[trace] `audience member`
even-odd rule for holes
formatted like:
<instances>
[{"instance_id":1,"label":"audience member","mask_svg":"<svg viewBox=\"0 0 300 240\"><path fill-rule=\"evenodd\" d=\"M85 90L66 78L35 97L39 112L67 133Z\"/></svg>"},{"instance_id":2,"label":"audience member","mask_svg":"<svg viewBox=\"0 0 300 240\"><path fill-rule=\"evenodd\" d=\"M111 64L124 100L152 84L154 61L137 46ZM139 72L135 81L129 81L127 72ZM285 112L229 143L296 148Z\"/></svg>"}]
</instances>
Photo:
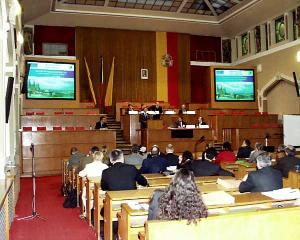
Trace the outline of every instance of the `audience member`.
<instances>
[{"instance_id":1,"label":"audience member","mask_svg":"<svg viewBox=\"0 0 300 240\"><path fill-rule=\"evenodd\" d=\"M282 144L281 144L277 147L277 151L273 153L272 154L272 158L276 160L277 161L282 158L286 156L285 151L286 146Z\"/></svg>"},{"instance_id":2,"label":"audience member","mask_svg":"<svg viewBox=\"0 0 300 240\"><path fill-rule=\"evenodd\" d=\"M111 166L111 164L109 154L109 150L107 146L108 145L103 145L101 149L101 151L103 154L103 163L109 166Z\"/></svg>"},{"instance_id":3,"label":"audience member","mask_svg":"<svg viewBox=\"0 0 300 240\"><path fill-rule=\"evenodd\" d=\"M143 112L142 110L139 116L139 120L141 125L141 129L143 129L147 128L147 122L149 118L150 120L150 117L148 113L147 114L148 109L146 108L147 107L143 108Z\"/></svg>"},{"instance_id":4,"label":"audience member","mask_svg":"<svg viewBox=\"0 0 300 240\"><path fill-rule=\"evenodd\" d=\"M107 129L108 127L106 121L107 123L107 120L105 116L101 116L100 119L101 120L97 122L95 128L96 129Z\"/></svg>"},{"instance_id":5,"label":"audience member","mask_svg":"<svg viewBox=\"0 0 300 240\"><path fill-rule=\"evenodd\" d=\"M103 153L99 151L94 151L92 155L93 161L92 163L88 163L82 171L80 171L78 175L81 177L88 177L86 178L94 177L98 177L101 179L102 174L103 170L107 169L108 167L107 165L102 162L103 158ZM84 211L82 215L79 217L84 218L86 217L86 188L84 185L82 192L82 202ZM91 210L93 206L93 202L91 202L90 207L91 205Z\"/></svg>"},{"instance_id":6,"label":"audience member","mask_svg":"<svg viewBox=\"0 0 300 240\"><path fill-rule=\"evenodd\" d=\"M205 122L203 117L199 116L195 125L196 128L201 126L202 125L207 125L206 122Z\"/></svg>"},{"instance_id":7,"label":"audience member","mask_svg":"<svg viewBox=\"0 0 300 240\"><path fill-rule=\"evenodd\" d=\"M213 150L212 148L208 149L207 149L203 156L202 160L193 160L191 164L191 169L196 177L201 176L234 176L232 173L221 168L220 165L216 164L212 162L215 158L216 154Z\"/></svg>"},{"instance_id":8,"label":"audience member","mask_svg":"<svg viewBox=\"0 0 300 240\"><path fill-rule=\"evenodd\" d=\"M217 155L218 154L216 149L210 144L209 143L206 147L205 151L202 154L202 160L213 161L215 161L215 159Z\"/></svg>"},{"instance_id":9,"label":"audience member","mask_svg":"<svg viewBox=\"0 0 300 240\"><path fill-rule=\"evenodd\" d=\"M180 109L179 110L178 114L185 114L187 111L186 105L184 104L182 104Z\"/></svg>"},{"instance_id":10,"label":"audience member","mask_svg":"<svg viewBox=\"0 0 300 240\"><path fill-rule=\"evenodd\" d=\"M140 170L141 173L160 173L166 170L167 164L166 160L163 157L159 156L159 154L160 152L158 147L157 146L153 146L151 150L151 155L147 157L147 158L143 160L142 166Z\"/></svg>"},{"instance_id":11,"label":"audience member","mask_svg":"<svg viewBox=\"0 0 300 240\"><path fill-rule=\"evenodd\" d=\"M239 190L241 193L246 192L259 192L270 191L282 188L283 187L282 178L282 174L277 170L272 168L271 165L271 159L268 155L268 153L263 153L256 158L257 162L257 171L251 172L243 178L243 180L239 187Z\"/></svg>"},{"instance_id":12,"label":"audience member","mask_svg":"<svg viewBox=\"0 0 300 240\"><path fill-rule=\"evenodd\" d=\"M283 157L278 160L276 166L275 164L274 168L280 171L284 177L288 177L288 173L290 170L294 170L296 165L300 165L300 160L299 158L294 155L296 155L296 151L294 147L291 145L287 145L287 146L285 149L285 155L287 155Z\"/></svg>"},{"instance_id":13,"label":"audience member","mask_svg":"<svg viewBox=\"0 0 300 240\"><path fill-rule=\"evenodd\" d=\"M178 117L178 118L174 125L175 125L176 128L185 128L187 124L188 123L184 122L182 117Z\"/></svg>"},{"instance_id":14,"label":"audience member","mask_svg":"<svg viewBox=\"0 0 300 240\"><path fill-rule=\"evenodd\" d=\"M257 142L256 144L255 142L255 148L251 153L249 158L249 162L254 163L256 162L257 155L258 156L261 154L265 153L265 151L263 151L263 146L262 144Z\"/></svg>"},{"instance_id":15,"label":"audience member","mask_svg":"<svg viewBox=\"0 0 300 240\"><path fill-rule=\"evenodd\" d=\"M147 186L147 181L138 171L135 166L129 165L124 163L124 158L123 153L120 149L116 149L111 152L110 156L110 160L113 165L109 168L104 170L102 174L101 185L101 189L105 191L126 190L131 190L137 188L136 183L137 183L143 186Z\"/></svg>"},{"instance_id":16,"label":"audience member","mask_svg":"<svg viewBox=\"0 0 300 240\"><path fill-rule=\"evenodd\" d=\"M223 151L222 151L217 155L215 163L220 164L224 162L226 162L231 163L236 161L236 157L232 150L231 145L229 142L224 142L223 145Z\"/></svg>"},{"instance_id":17,"label":"audience member","mask_svg":"<svg viewBox=\"0 0 300 240\"><path fill-rule=\"evenodd\" d=\"M179 163L177 167L178 169L183 168L189 169L189 170L191 169L191 165L193 160L193 154L189 151L184 151L182 155L182 156L179 157Z\"/></svg>"},{"instance_id":18,"label":"audience member","mask_svg":"<svg viewBox=\"0 0 300 240\"><path fill-rule=\"evenodd\" d=\"M193 173L186 169L181 169L175 174L174 178L168 187L164 190L158 190L154 191L154 195L150 201L148 219L177 220L186 219L188 220L188 224L192 222L196 223L198 219L203 218L208 216L207 209L202 199L201 194L195 182Z\"/></svg>"},{"instance_id":19,"label":"audience member","mask_svg":"<svg viewBox=\"0 0 300 240\"><path fill-rule=\"evenodd\" d=\"M161 104L157 101L155 104L155 105L150 106L149 109L150 111L154 111L159 113L154 115L153 114L153 119L155 120L160 119L160 115L161 115L163 111L161 106L158 104Z\"/></svg>"},{"instance_id":20,"label":"audience member","mask_svg":"<svg viewBox=\"0 0 300 240\"><path fill-rule=\"evenodd\" d=\"M139 146L137 144L133 144L131 151L131 154L127 156L125 156L125 163L130 165L141 166L144 159L142 155L140 154L139 153Z\"/></svg>"},{"instance_id":21,"label":"audience member","mask_svg":"<svg viewBox=\"0 0 300 240\"><path fill-rule=\"evenodd\" d=\"M139 154L144 158L142 159L146 159L148 154L147 153L147 148L146 147L141 145L139 149Z\"/></svg>"},{"instance_id":22,"label":"audience member","mask_svg":"<svg viewBox=\"0 0 300 240\"><path fill-rule=\"evenodd\" d=\"M68 170L72 170L74 168L78 168L77 171L77 173L80 165L80 161L82 157L83 158L85 156L82 152L81 154L76 147L72 147L70 151L70 157L68 163Z\"/></svg>"},{"instance_id":23,"label":"audience member","mask_svg":"<svg viewBox=\"0 0 300 240\"><path fill-rule=\"evenodd\" d=\"M249 139L244 139L244 140L241 146L238 151L237 156L237 158L249 158L250 155L253 150L253 148L251 148L251 143Z\"/></svg>"},{"instance_id":24,"label":"audience member","mask_svg":"<svg viewBox=\"0 0 300 240\"><path fill-rule=\"evenodd\" d=\"M86 164L92 163L93 161L93 153L100 150L99 149L97 146L93 146L89 151L89 152L86 156L81 158L80 161L79 171L83 170L85 168Z\"/></svg>"},{"instance_id":25,"label":"audience member","mask_svg":"<svg viewBox=\"0 0 300 240\"><path fill-rule=\"evenodd\" d=\"M165 160L166 158L167 167L170 166L177 166L179 164L179 160L178 156L174 154L174 148L172 144L168 144L166 147L166 154L164 156Z\"/></svg>"}]
</instances>

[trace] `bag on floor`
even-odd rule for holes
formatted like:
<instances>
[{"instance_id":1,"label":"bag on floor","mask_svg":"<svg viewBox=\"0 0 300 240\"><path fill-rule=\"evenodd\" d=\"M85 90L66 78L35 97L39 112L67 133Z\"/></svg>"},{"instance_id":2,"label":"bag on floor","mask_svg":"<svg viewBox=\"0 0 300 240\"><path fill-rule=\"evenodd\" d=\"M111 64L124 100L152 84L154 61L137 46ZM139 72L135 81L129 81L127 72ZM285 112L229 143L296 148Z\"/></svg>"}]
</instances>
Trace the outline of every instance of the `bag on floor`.
<instances>
[{"instance_id":1,"label":"bag on floor","mask_svg":"<svg viewBox=\"0 0 300 240\"><path fill-rule=\"evenodd\" d=\"M66 208L75 208L77 205L77 192L76 188L75 188L71 190L65 200L63 204L63 207Z\"/></svg>"},{"instance_id":2,"label":"bag on floor","mask_svg":"<svg viewBox=\"0 0 300 240\"><path fill-rule=\"evenodd\" d=\"M68 196L71 190L71 185L68 181L68 183L62 185L61 188L61 192L62 196L66 197L67 196Z\"/></svg>"}]
</instances>

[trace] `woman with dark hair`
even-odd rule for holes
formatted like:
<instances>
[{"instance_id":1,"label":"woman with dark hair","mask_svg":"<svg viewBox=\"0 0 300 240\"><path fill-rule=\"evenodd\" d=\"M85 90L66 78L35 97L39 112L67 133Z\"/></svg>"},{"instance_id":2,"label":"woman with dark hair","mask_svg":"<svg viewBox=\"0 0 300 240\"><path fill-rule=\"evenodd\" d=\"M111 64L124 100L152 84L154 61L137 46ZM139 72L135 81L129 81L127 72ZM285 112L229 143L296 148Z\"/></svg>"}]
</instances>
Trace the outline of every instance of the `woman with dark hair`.
<instances>
[{"instance_id":1,"label":"woman with dark hair","mask_svg":"<svg viewBox=\"0 0 300 240\"><path fill-rule=\"evenodd\" d=\"M193 222L196 223L198 218L208 217L207 209L202 200L201 194L195 182L194 178L194 174L190 171L185 168L178 170L169 186L163 191L161 190L156 190L150 202L148 219L176 220L187 219L189 223Z\"/></svg>"},{"instance_id":2,"label":"woman with dark hair","mask_svg":"<svg viewBox=\"0 0 300 240\"><path fill-rule=\"evenodd\" d=\"M238 151L237 156L237 158L249 158L250 155L253 150L253 148L251 148L251 143L249 139L244 139L244 140L241 146Z\"/></svg>"},{"instance_id":3,"label":"woman with dark hair","mask_svg":"<svg viewBox=\"0 0 300 240\"><path fill-rule=\"evenodd\" d=\"M224 163L231 163L236 161L236 157L232 150L231 145L229 142L224 142L223 145L223 151L222 151L217 155L215 163L219 164Z\"/></svg>"},{"instance_id":4,"label":"woman with dark hair","mask_svg":"<svg viewBox=\"0 0 300 240\"><path fill-rule=\"evenodd\" d=\"M179 163L177 167L178 168L176 169L185 168L190 170L192 161L193 161L193 154L189 151L184 151L182 155L183 156L179 156Z\"/></svg>"}]
</instances>

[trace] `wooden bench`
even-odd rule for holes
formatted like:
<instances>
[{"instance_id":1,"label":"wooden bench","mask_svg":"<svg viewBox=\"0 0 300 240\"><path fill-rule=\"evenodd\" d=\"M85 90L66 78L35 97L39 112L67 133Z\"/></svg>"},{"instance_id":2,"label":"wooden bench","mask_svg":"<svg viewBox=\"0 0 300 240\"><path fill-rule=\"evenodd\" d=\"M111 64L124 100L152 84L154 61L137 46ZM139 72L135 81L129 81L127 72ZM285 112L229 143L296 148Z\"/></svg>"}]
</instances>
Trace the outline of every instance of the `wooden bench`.
<instances>
[{"instance_id":1,"label":"wooden bench","mask_svg":"<svg viewBox=\"0 0 300 240\"><path fill-rule=\"evenodd\" d=\"M248 240L258 239L269 240L296 239L300 239L300 232L298 228L300 224L300 207L294 207L290 208L272 209L269 210L243 213L228 214L220 216L214 216L203 219L196 224L187 224L187 220L177 221L147 221L145 227L145 239L150 240L158 240L165 239L180 240L185 239L194 240L198 239L221 240L235 240L239 239Z\"/></svg>"},{"instance_id":2,"label":"wooden bench","mask_svg":"<svg viewBox=\"0 0 300 240\"><path fill-rule=\"evenodd\" d=\"M208 212L210 216L228 214L241 211L246 212L253 211L257 211L263 209L268 209L273 208L277 206L293 206L296 200L275 200L265 196L260 193L246 193L244 194L230 194L235 197L235 203L228 205L222 205L208 206ZM130 240L137 239L138 233L144 230L144 224L147 219L148 215L148 211L145 209L132 209L127 203L121 205L121 211L119 219L119 235L122 240Z\"/></svg>"}]
</instances>

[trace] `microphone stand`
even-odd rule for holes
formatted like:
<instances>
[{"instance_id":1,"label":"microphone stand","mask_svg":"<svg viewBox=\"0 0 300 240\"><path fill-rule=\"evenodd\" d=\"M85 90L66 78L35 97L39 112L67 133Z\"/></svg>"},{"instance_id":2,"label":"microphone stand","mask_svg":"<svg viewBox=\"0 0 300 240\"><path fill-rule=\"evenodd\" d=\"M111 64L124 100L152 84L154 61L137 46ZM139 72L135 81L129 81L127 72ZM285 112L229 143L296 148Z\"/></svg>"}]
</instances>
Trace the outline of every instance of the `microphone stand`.
<instances>
[{"instance_id":1,"label":"microphone stand","mask_svg":"<svg viewBox=\"0 0 300 240\"><path fill-rule=\"evenodd\" d=\"M40 215L36 210L36 182L35 165L34 149L34 145L35 144L31 143L30 150L32 153L32 175L33 187L32 204L32 215L31 215L24 217L16 219L18 220L32 220L36 218L37 218L41 219L45 221L46 219L40 216Z\"/></svg>"}]
</instances>

